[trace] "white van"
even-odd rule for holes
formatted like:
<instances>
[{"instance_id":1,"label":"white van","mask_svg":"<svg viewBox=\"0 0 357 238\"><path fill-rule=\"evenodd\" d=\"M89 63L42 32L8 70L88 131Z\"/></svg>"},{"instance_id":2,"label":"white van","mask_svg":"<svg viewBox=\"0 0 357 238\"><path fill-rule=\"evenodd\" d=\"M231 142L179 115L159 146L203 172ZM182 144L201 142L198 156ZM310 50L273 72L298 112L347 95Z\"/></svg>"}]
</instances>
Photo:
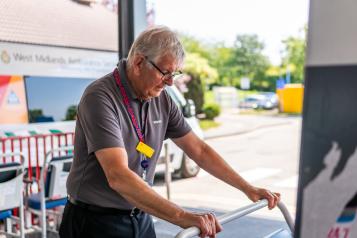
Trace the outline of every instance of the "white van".
<instances>
[{"instance_id":1,"label":"white van","mask_svg":"<svg viewBox=\"0 0 357 238\"><path fill-rule=\"evenodd\" d=\"M183 151L170 140L167 140L163 143L168 143L168 147L171 164L171 168L175 175L185 178L192 177L197 175L200 169L195 162L190 159ZM196 112L194 102L190 99L186 100L181 93L174 85L170 87L166 87L166 90L171 97L182 111L184 116L195 134L202 139L203 137L203 132L199 125L198 120L195 116ZM156 169L156 173L161 173L165 171L165 160L164 158L165 152L163 147Z\"/></svg>"},{"instance_id":2,"label":"white van","mask_svg":"<svg viewBox=\"0 0 357 238\"><path fill-rule=\"evenodd\" d=\"M24 124L0 125L0 138L5 139L5 143L1 143L2 150L4 152L19 151L21 146L24 153L26 156L26 160L30 157L31 159L31 166L37 164L42 165L45 153L51 148L65 145L64 142L69 145L73 144L73 134L75 126L75 121L58 121L56 122L47 122ZM170 140L163 142L168 144L169 154L171 162L171 166L172 172L183 177L191 177L196 175L199 171L199 167L191 160ZM199 137L203 138L203 133L195 116L195 107L192 100L186 100L176 87L172 86L173 87L166 87L166 89L169 94L182 111L186 119L193 130ZM158 174L165 171L165 162L164 158L165 152L163 146L156 170ZM19 139L14 139L14 143L10 141L12 136L22 136L26 139L22 139L22 146L19 142ZM41 135L47 135L52 133L54 135L44 138L46 139L41 138ZM63 137L59 138L58 133L62 133L67 134ZM35 134L34 138L28 139L25 138L31 136ZM28 167L28 160L24 163Z\"/></svg>"}]
</instances>

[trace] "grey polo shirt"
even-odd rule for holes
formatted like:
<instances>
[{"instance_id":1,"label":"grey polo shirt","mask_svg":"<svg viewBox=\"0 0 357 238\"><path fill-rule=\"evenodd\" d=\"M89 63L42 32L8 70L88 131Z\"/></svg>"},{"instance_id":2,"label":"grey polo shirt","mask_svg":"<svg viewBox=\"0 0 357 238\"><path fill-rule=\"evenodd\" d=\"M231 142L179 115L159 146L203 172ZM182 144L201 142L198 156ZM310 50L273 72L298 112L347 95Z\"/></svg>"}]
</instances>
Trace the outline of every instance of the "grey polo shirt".
<instances>
[{"instance_id":1,"label":"grey polo shirt","mask_svg":"<svg viewBox=\"0 0 357 238\"><path fill-rule=\"evenodd\" d=\"M79 104L76 124L74 145L75 151L73 164L67 182L67 190L69 195L75 199L87 203L105 207L124 209L131 209L133 206L126 201L121 195L111 189L105 176L104 172L97 159L94 152L103 148L122 147L126 149L128 156L128 164L129 168L141 177L143 170L140 165L141 159L139 152L135 150L139 140L134 127L124 104L122 98L119 88L112 73L111 73L95 81L87 87L83 95ZM152 147L156 151L150 160L150 164L147 171L147 180L152 183L156 164L158 158L161 150L164 138L178 138L183 136L188 133L191 129L185 120L180 110L165 90L157 97L143 102L137 99L127 80L125 70L126 60L119 61L119 67L120 78L129 98L137 120L144 133L145 143ZM136 195L141 196L140 190ZM127 183L130 181L122 181L122 183Z\"/></svg>"}]
</instances>

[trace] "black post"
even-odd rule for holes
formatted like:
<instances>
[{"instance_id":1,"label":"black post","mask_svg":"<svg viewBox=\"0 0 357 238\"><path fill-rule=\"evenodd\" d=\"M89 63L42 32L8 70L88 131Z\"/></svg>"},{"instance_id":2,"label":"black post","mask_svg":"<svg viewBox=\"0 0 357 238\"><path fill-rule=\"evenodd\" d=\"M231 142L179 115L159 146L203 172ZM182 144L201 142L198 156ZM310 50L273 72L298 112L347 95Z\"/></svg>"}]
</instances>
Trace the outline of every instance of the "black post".
<instances>
[{"instance_id":1,"label":"black post","mask_svg":"<svg viewBox=\"0 0 357 238\"><path fill-rule=\"evenodd\" d=\"M134 40L134 1L132 0L118 0L118 20L119 46L118 51L119 55L119 59L128 57L127 56L130 48Z\"/></svg>"},{"instance_id":2,"label":"black post","mask_svg":"<svg viewBox=\"0 0 357 238\"><path fill-rule=\"evenodd\" d=\"M354 24L357 20L357 3L353 1L339 1L327 2L323 0L310 0L310 15L308 31L308 45L306 71L301 147L299 181L295 238L336 237L357 237L357 224L356 220L357 212L357 113L356 107L357 97L357 50L356 46L357 38L357 29Z\"/></svg>"}]
</instances>

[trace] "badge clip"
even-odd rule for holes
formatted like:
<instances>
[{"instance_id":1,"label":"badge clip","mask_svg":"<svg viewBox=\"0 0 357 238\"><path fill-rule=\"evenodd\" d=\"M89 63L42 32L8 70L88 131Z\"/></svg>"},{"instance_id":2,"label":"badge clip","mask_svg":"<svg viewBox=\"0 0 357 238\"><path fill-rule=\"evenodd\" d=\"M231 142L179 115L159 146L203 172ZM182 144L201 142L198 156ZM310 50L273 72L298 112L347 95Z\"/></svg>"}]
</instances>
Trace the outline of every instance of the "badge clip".
<instances>
[{"instance_id":1,"label":"badge clip","mask_svg":"<svg viewBox=\"0 0 357 238\"><path fill-rule=\"evenodd\" d=\"M155 151L155 150L151 148L151 147L144 143L140 141L137 146L136 149L138 151L143 154L148 158L151 158L153 155Z\"/></svg>"}]
</instances>

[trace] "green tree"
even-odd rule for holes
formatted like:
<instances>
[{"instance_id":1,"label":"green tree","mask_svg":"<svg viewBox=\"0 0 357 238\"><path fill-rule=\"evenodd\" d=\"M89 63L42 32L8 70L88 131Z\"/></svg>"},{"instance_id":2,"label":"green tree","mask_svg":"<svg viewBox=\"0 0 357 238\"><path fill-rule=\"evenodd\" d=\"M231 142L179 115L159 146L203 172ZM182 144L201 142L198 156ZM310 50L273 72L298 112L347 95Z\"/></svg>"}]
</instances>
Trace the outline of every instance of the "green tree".
<instances>
[{"instance_id":1,"label":"green tree","mask_svg":"<svg viewBox=\"0 0 357 238\"><path fill-rule=\"evenodd\" d=\"M211 50L210 46L204 44L195 38L191 36L180 34L180 39L187 53L194 53L199 55L202 57L207 59L208 61L211 57Z\"/></svg>"},{"instance_id":2,"label":"green tree","mask_svg":"<svg viewBox=\"0 0 357 238\"><path fill-rule=\"evenodd\" d=\"M252 81L252 85L259 88L264 86L265 74L270 65L268 58L262 52L264 48L264 43L259 40L257 35L250 35L245 34L241 35L237 35L234 45L233 49L234 51L234 55L231 63L234 68L237 78L246 77L250 78ZM235 81L233 85L239 85L239 82Z\"/></svg>"},{"instance_id":3,"label":"green tree","mask_svg":"<svg viewBox=\"0 0 357 238\"><path fill-rule=\"evenodd\" d=\"M252 86L257 89L265 89L270 88L276 84L271 82L274 81L266 77L266 72L270 65L270 63L266 56L263 55L264 44L258 39L257 35L238 35L233 47L226 47L223 43L219 43L212 45L206 45L194 38L189 36L181 35L181 39L188 55L186 62L187 67L184 69L190 71L193 78L197 78L204 79L203 86L207 85L240 86L240 79L243 77L249 77L252 81ZM215 69L216 75L210 73L211 69ZM209 75L215 75L213 77Z\"/></svg>"},{"instance_id":4,"label":"green tree","mask_svg":"<svg viewBox=\"0 0 357 238\"><path fill-rule=\"evenodd\" d=\"M235 66L233 62L234 54L233 48L231 47L227 47L223 44L219 42L212 50L211 59L210 63L211 61L212 66L216 68L218 73L218 79L216 83L218 85L232 85L233 83L236 79L237 78Z\"/></svg>"},{"instance_id":5,"label":"green tree","mask_svg":"<svg viewBox=\"0 0 357 238\"><path fill-rule=\"evenodd\" d=\"M33 109L29 110L29 122L31 123L36 122L36 118L43 116L44 116L43 113L42 109Z\"/></svg>"},{"instance_id":6,"label":"green tree","mask_svg":"<svg viewBox=\"0 0 357 238\"><path fill-rule=\"evenodd\" d=\"M72 105L67 108L65 120L67 121L70 120L74 120L76 119L77 111L77 107L76 105Z\"/></svg>"},{"instance_id":7,"label":"green tree","mask_svg":"<svg viewBox=\"0 0 357 238\"><path fill-rule=\"evenodd\" d=\"M203 108L204 102L204 92L206 88L207 83L212 83L217 79L218 75L217 70L209 65L207 59L196 53L187 53L185 66L183 71L188 75L190 79L187 84L188 91L184 94L186 98L192 99L195 103L197 112L201 113Z\"/></svg>"},{"instance_id":8,"label":"green tree","mask_svg":"<svg viewBox=\"0 0 357 238\"><path fill-rule=\"evenodd\" d=\"M302 83L304 78L305 55L306 47L306 37L307 27L300 31L303 33L302 36L298 36L294 37L293 36L289 37L283 41L284 47L285 48L283 53L282 64L282 70L289 70L291 74L291 82L296 83Z\"/></svg>"}]
</instances>

